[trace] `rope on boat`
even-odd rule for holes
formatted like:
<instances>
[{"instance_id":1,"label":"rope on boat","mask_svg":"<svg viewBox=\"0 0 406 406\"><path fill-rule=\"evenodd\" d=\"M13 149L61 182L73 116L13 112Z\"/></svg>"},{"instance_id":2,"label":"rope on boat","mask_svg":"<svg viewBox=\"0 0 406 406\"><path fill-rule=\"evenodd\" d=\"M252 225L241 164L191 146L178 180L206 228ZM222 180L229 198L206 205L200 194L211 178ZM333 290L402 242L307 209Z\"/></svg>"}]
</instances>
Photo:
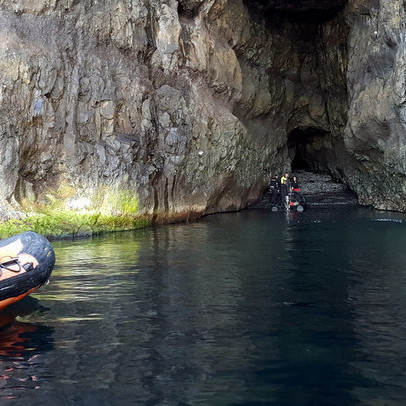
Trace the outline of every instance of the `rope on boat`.
<instances>
[{"instance_id":1,"label":"rope on boat","mask_svg":"<svg viewBox=\"0 0 406 406\"><path fill-rule=\"evenodd\" d=\"M18 257L7 256L3 256L5 257L0 258L0 277L2 273L2 269L6 269L7 270L16 273L20 273L22 270L27 271L33 269L33 264L34 263L30 262L23 264L22 265Z\"/></svg>"},{"instance_id":2,"label":"rope on boat","mask_svg":"<svg viewBox=\"0 0 406 406\"><path fill-rule=\"evenodd\" d=\"M18 257L5 256L0 259L0 272L1 272L3 268L9 271L17 273L21 272L23 268L20 262Z\"/></svg>"}]
</instances>

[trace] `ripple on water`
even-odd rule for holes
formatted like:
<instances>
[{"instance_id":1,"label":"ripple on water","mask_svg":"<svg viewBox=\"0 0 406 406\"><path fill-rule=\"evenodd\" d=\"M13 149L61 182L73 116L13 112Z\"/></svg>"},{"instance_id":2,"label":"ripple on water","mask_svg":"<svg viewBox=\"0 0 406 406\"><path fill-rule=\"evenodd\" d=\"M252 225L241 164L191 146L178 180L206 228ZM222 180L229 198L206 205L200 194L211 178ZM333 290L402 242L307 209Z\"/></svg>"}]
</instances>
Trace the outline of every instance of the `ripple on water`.
<instances>
[{"instance_id":1,"label":"ripple on water","mask_svg":"<svg viewBox=\"0 0 406 406\"><path fill-rule=\"evenodd\" d=\"M406 326L402 319L406 302L406 234L403 229L403 217L390 214L390 222L370 211L352 209L333 211L317 209L304 212L300 217L260 210L206 217L198 222L110 235L85 241L55 243L57 264L50 283L34 296L40 305L21 316L3 330L0 358L3 377L0 396L17 397L20 404L43 405L71 403L93 405L151 404L240 405L256 404L295 405L399 405L406 400Z\"/></svg>"}]
</instances>

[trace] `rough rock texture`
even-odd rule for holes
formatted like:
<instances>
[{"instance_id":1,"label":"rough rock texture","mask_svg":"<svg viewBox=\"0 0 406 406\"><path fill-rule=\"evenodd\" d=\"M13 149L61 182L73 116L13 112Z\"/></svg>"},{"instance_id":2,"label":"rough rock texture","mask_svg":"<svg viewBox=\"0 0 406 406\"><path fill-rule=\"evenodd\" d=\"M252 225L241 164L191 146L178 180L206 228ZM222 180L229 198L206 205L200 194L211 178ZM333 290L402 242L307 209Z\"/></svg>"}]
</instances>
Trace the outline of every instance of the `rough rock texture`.
<instances>
[{"instance_id":1,"label":"rough rock texture","mask_svg":"<svg viewBox=\"0 0 406 406\"><path fill-rule=\"evenodd\" d=\"M343 8L343 1L320 1L164 0L22 0L15 2L0 0L0 183L5 201L2 213L12 214L24 200L46 202L50 195L59 199L92 198L107 187L113 190L131 190L139 196L141 212L169 218L184 218L195 215L243 208L261 198L270 174L291 168L291 164L312 170L327 171L348 184L359 196L362 203L386 209L406 210L404 123L405 85L404 5L402 1L351 1Z\"/></svg>"},{"instance_id":2,"label":"rough rock texture","mask_svg":"<svg viewBox=\"0 0 406 406\"><path fill-rule=\"evenodd\" d=\"M334 209L338 207L351 206L359 206L357 197L353 194L345 184L335 181L329 174L309 172L301 170L297 170L291 175L297 177L300 188L300 192L305 199L306 209L312 209L318 207L324 207ZM250 208L266 209L271 210L273 206L271 200L271 196L270 192L266 192L263 198L260 202L253 205Z\"/></svg>"},{"instance_id":3,"label":"rough rock texture","mask_svg":"<svg viewBox=\"0 0 406 406\"><path fill-rule=\"evenodd\" d=\"M406 71L406 56L405 3L401 1L385 1L369 0L359 1L351 0L348 5L347 18L352 27L348 40L349 48L347 81L349 101L348 121L344 133L345 147L355 160L345 167L346 181L357 194L361 203L371 204L377 208L406 211L406 138L405 117L406 95L405 91Z\"/></svg>"}]
</instances>

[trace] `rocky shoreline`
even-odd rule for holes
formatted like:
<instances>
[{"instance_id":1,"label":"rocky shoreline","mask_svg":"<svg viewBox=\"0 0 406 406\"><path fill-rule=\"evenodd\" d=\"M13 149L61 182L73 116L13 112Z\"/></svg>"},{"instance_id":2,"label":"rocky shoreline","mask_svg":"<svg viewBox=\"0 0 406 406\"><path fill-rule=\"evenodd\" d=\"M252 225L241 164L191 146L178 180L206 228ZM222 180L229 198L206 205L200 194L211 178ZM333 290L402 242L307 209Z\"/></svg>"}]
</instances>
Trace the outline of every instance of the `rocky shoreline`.
<instances>
[{"instance_id":1,"label":"rocky shoreline","mask_svg":"<svg viewBox=\"0 0 406 406\"><path fill-rule=\"evenodd\" d=\"M315 173L304 171L294 171L291 176L297 176L299 182L301 193L305 197L307 206L344 206L346 205L357 206L359 203L356 195L350 191L347 186L334 180L330 175L326 174ZM252 208L270 208L269 193L265 193L262 201L250 207Z\"/></svg>"}]
</instances>

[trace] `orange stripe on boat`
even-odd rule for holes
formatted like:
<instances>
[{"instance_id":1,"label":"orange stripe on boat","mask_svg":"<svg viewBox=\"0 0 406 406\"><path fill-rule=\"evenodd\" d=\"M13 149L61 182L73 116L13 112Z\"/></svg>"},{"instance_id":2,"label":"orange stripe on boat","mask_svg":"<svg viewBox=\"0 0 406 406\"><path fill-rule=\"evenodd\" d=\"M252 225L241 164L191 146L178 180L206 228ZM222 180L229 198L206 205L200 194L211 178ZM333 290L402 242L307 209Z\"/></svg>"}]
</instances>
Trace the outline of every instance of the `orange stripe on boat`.
<instances>
[{"instance_id":1,"label":"orange stripe on boat","mask_svg":"<svg viewBox=\"0 0 406 406\"><path fill-rule=\"evenodd\" d=\"M22 299L32 293L36 291L39 287L40 286L33 288L26 292L22 294L15 297L8 298L1 301L0 302L0 311L7 307L8 306Z\"/></svg>"}]
</instances>

